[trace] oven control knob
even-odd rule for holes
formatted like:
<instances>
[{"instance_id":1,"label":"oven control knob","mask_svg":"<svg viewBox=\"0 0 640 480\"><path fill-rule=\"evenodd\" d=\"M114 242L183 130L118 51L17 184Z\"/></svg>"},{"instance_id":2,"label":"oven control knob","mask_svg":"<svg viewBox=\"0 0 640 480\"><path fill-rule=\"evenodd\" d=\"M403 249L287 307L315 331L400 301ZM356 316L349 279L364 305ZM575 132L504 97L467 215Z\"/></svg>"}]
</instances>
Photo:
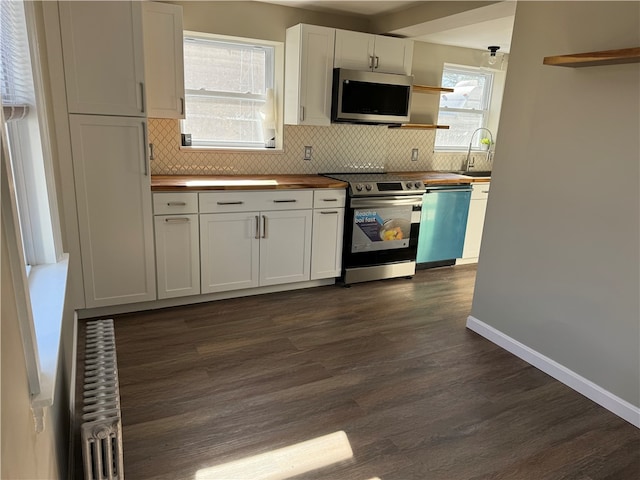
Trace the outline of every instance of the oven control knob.
<instances>
[{"instance_id":1,"label":"oven control knob","mask_svg":"<svg viewBox=\"0 0 640 480\"><path fill-rule=\"evenodd\" d=\"M409 189L413 188L413 183L411 182L407 182L406 185L407 188Z\"/></svg>"},{"instance_id":2,"label":"oven control knob","mask_svg":"<svg viewBox=\"0 0 640 480\"><path fill-rule=\"evenodd\" d=\"M356 183L355 188L357 191L362 191L363 187L361 184L357 184Z\"/></svg>"},{"instance_id":3,"label":"oven control knob","mask_svg":"<svg viewBox=\"0 0 640 480\"><path fill-rule=\"evenodd\" d=\"M371 191L372 189L372 188L371 184L366 184L365 187L367 191Z\"/></svg>"},{"instance_id":4,"label":"oven control knob","mask_svg":"<svg viewBox=\"0 0 640 480\"><path fill-rule=\"evenodd\" d=\"M422 183L420 182L415 182L415 188L419 189L422 188Z\"/></svg>"}]
</instances>

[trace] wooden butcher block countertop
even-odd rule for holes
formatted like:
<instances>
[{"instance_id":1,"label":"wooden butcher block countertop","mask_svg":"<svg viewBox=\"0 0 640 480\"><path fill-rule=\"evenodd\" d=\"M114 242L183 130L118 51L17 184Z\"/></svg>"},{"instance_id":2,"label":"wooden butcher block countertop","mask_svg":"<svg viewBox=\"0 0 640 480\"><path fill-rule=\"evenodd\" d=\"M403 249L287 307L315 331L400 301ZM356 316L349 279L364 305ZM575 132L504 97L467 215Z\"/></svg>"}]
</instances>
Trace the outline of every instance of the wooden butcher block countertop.
<instances>
[{"instance_id":1,"label":"wooden butcher block countertop","mask_svg":"<svg viewBox=\"0 0 640 480\"><path fill-rule=\"evenodd\" d=\"M347 183L318 175L194 175L171 175L167 176L151 176L151 191L218 190L263 190L276 189L274 190L321 188L347 188Z\"/></svg>"},{"instance_id":2,"label":"wooden butcher block countertop","mask_svg":"<svg viewBox=\"0 0 640 480\"><path fill-rule=\"evenodd\" d=\"M318 175L168 175L164 176L156 175L151 177L151 191L220 190L266 190L273 189L278 190L320 188L346 188L348 183ZM424 172L390 172L394 175L403 176L412 180L421 180L427 185L438 185L459 184L481 182L489 182L491 177L471 177L453 173L434 171Z\"/></svg>"}]
</instances>

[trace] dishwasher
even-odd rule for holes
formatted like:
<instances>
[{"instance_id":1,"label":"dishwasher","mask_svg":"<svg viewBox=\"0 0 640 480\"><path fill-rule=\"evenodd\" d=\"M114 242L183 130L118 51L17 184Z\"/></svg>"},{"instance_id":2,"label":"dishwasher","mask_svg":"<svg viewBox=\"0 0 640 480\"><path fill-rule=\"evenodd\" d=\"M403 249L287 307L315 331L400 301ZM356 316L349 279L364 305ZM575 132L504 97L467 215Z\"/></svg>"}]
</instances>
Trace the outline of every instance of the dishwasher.
<instances>
[{"instance_id":1,"label":"dishwasher","mask_svg":"<svg viewBox=\"0 0 640 480\"><path fill-rule=\"evenodd\" d=\"M470 184L442 185L444 186L427 186L423 197L416 264L418 268L429 268L454 265L457 259L462 257L469 208L472 189Z\"/></svg>"}]
</instances>

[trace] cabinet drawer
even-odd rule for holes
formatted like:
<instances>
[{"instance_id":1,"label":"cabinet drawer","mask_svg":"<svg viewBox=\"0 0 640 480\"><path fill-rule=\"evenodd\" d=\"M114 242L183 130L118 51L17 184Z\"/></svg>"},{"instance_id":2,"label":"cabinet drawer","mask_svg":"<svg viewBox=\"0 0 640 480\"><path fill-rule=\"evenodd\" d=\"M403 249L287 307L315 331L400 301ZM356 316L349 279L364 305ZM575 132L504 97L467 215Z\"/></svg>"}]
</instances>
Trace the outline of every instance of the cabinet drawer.
<instances>
[{"instance_id":1,"label":"cabinet drawer","mask_svg":"<svg viewBox=\"0 0 640 480\"><path fill-rule=\"evenodd\" d=\"M313 202L313 192L310 190L281 190L277 191L260 191L208 192L199 194L199 209L200 213L223 213L249 211L311 209Z\"/></svg>"},{"instance_id":2,"label":"cabinet drawer","mask_svg":"<svg viewBox=\"0 0 640 480\"><path fill-rule=\"evenodd\" d=\"M197 193L193 192L181 192L177 193L153 193L153 209L155 215L178 214L198 213Z\"/></svg>"},{"instance_id":3,"label":"cabinet drawer","mask_svg":"<svg viewBox=\"0 0 640 480\"><path fill-rule=\"evenodd\" d=\"M313 208L329 208L333 207L337 208L345 206L346 190L342 189L319 189L314 191L314 199Z\"/></svg>"},{"instance_id":4,"label":"cabinet drawer","mask_svg":"<svg viewBox=\"0 0 640 480\"><path fill-rule=\"evenodd\" d=\"M490 183L478 183L473 185L473 188L471 196L471 200L482 199L487 199L489 195Z\"/></svg>"}]
</instances>

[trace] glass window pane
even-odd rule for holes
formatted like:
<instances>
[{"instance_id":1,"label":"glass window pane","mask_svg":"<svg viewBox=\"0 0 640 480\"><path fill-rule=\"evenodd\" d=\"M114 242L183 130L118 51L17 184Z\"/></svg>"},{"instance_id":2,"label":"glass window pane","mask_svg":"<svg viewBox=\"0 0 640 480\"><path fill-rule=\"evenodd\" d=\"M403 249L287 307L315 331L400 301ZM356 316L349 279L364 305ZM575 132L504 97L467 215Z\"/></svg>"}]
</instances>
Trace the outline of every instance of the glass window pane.
<instances>
[{"instance_id":1,"label":"glass window pane","mask_svg":"<svg viewBox=\"0 0 640 480\"><path fill-rule=\"evenodd\" d=\"M260 108L264 105L264 101L227 98L195 96L189 96L186 105L186 117L183 130L192 134L193 144L200 144L213 142L232 143L254 143L264 145L262 124L260 114Z\"/></svg>"},{"instance_id":2,"label":"glass window pane","mask_svg":"<svg viewBox=\"0 0 640 480\"><path fill-rule=\"evenodd\" d=\"M468 148L473 131L483 126L483 117L482 113L462 112L440 111L438 124L447 125L451 126L448 130L440 129L436 131L436 144L438 147L447 148L461 147ZM480 148L480 135L476 135L474 138L473 148Z\"/></svg>"},{"instance_id":3,"label":"glass window pane","mask_svg":"<svg viewBox=\"0 0 640 480\"><path fill-rule=\"evenodd\" d=\"M189 90L201 90L261 94L265 93L266 54L264 49L248 45L231 44L204 40L187 40L184 44L185 72L185 88Z\"/></svg>"}]
</instances>

